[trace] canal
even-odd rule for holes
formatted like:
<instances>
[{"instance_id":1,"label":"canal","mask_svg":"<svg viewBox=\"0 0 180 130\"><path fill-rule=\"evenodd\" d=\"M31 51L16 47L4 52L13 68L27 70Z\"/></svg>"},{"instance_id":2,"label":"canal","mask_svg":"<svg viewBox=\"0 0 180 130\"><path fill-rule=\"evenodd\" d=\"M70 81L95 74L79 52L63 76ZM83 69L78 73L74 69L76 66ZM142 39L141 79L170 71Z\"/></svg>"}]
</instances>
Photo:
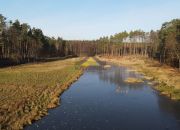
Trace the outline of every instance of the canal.
<instances>
[{"instance_id":1,"label":"canal","mask_svg":"<svg viewBox=\"0 0 180 130\"><path fill-rule=\"evenodd\" d=\"M105 69L102 66L98 67L89 67L80 78L78 81L71 85L71 87L65 92L61 96L60 106L56 108L49 111L49 115L44 117L40 120L35 122L31 125L25 127L25 130L89 130L167 130L165 129L174 130L180 130L180 103L172 101L165 97L160 95L157 91L154 90L150 84L151 81L146 80L142 83L138 83L130 84L125 82L126 79L130 77L135 78L142 78L143 75L137 73L133 71L126 67L112 65L111 68Z\"/></svg>"}]
</instances>

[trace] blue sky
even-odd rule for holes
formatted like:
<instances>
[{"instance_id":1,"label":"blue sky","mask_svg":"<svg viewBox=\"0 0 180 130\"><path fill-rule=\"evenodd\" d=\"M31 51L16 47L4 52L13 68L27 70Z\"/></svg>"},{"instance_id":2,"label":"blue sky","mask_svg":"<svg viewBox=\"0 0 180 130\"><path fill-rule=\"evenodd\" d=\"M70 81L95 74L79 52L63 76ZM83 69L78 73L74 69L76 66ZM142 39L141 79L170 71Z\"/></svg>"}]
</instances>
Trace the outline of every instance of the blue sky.
<instances>
[{"instance_id":1,"label":"blue sky","mask_svg":"<svg viewBox=\"0 0 180 130\"><path fill-rule=\"evenodd\" d=\"M18 19L22 22L27 23L33 27L41 28L46 35L55 37L59 36L65 39L81 39L86 40L96 39L101 36L112 35L112 34L126 30L128 31L137 29L141 29L145 31L155 30L160 28L161 24L172 19L176 18L180 18L180 0L0 0L0 13L12 20Z\"/></svg>"}]
</instances>

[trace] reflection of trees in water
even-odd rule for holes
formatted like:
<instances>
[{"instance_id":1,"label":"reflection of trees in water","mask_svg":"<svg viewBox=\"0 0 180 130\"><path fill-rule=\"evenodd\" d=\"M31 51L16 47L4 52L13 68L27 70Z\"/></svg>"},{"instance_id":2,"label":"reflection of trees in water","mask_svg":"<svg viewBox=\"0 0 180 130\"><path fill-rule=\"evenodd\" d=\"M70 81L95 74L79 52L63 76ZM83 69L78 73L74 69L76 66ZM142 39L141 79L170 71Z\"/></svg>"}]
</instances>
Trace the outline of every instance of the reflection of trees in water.
<instances>
[{"instance_id":1,"label":"reflection of trees in water","mask_svg":"<svg viewBox=\"0 0 180 130\"><path fill-rule=\"evenodd\" d=\"M143 83L139 84L135 84L131 85L124 82L124 80L128 78L129 77L139 78L140 76L141 75L134 73L136 72L129 71L124 67L113 67L109 69L106 70L101 67L97 67L95 68L91 68L90 72L96 73L99 77L99 79L103 81L111 84L115 84L116 86L116 93L124 94L128 94L129 90L139 90L143 89L143 88L145 84ZM164 112L172 114L179 122L180 124L180 102L176 102L166 98L167 97L165 97L158 95L158 100L157 100L160 110L164 111Z\"/></svg>"},{"instance_id":2,"label":"reflection of trees in water","mask_svg":"<svg viewBox=\"0 0 180 130\"><path fill-rule=\"evenodd\" d=\"M130 77L139 78L140 76L141 75L137 74L134 72L127 71L127 68L123 67L113 67L115 66L111 67L112 68L105 70L107 69L104 69L100 68L95 71L99 75L99 79L106 82L111 84L115 84L117 87L117 92L121 90L122 93L122 90L125 91L128 89L133 89L137 90L138 88L138 90L143 88L144 84L140 83L142 84L129 84L124 82L126 79Z\"/></svg>"},{"instance_id":3,"label":"reflection of trees in water","mask_svg":"<svg viewBox=\"0 0 180 130\"><path fill-rule=\"evenodd\" d=\"M173 114L179 122L180 124L180 101L172 101L172 100L167 98L167 97L162 96L158 94L157 93L158 97L158 104L160 109L166 112Z\"/></svg>"},{"instance_id":4,"label":"reflection of trees in water","mask_svg":"<svg viewBox=\"0 0 180 130\"><path fill-rule=\"evenodd\" d=\"M128 89L123 87L117 86L116 89L116 93L123 94L128 94L129 90Z\"/></svg>"}]
</instances>

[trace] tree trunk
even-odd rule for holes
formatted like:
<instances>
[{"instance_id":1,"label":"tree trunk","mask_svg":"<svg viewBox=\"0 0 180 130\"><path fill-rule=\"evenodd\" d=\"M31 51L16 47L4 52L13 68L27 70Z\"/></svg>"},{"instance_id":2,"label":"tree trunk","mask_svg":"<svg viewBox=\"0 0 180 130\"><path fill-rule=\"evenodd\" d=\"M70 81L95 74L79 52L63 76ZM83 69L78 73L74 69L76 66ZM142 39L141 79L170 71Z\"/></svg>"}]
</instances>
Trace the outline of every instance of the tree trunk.
<instances>
[{"instance_id":1,"label":"tree trunk","mask_svg":"<svg viewBox=\"0 0 180 130\"><path fill-rule=\"evenodd\" d=\"M179 60L179 72L180 70L180 58Z\"/></svg>"}]
</instances>

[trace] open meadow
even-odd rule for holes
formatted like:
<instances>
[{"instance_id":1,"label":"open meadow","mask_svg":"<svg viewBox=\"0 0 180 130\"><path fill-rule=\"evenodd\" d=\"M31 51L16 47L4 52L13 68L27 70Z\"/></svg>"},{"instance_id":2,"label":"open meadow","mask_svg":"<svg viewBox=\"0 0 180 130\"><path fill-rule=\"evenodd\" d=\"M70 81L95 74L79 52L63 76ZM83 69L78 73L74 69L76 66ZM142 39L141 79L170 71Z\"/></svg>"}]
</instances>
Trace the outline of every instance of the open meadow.
<instances>
[{"instance_id":1,"label":"open meadow","mask_svg":"<svg viewBox=\"0 0 180 130\"><path fill-rule=\"evenodd\" d=\"M82 70L80 66L80 62L83 58L74 58L72 59L62 60L44 63L22 65L0 69L0 116L0 129L18 129L22 128L26 124L31 124L31 121L40 119L42 116L47 114L47 109L55 107L59 104L59 100L58 96L65 90L67 89L70 84L76 80L82 74Z\"/></svg>"}]
</instances>

